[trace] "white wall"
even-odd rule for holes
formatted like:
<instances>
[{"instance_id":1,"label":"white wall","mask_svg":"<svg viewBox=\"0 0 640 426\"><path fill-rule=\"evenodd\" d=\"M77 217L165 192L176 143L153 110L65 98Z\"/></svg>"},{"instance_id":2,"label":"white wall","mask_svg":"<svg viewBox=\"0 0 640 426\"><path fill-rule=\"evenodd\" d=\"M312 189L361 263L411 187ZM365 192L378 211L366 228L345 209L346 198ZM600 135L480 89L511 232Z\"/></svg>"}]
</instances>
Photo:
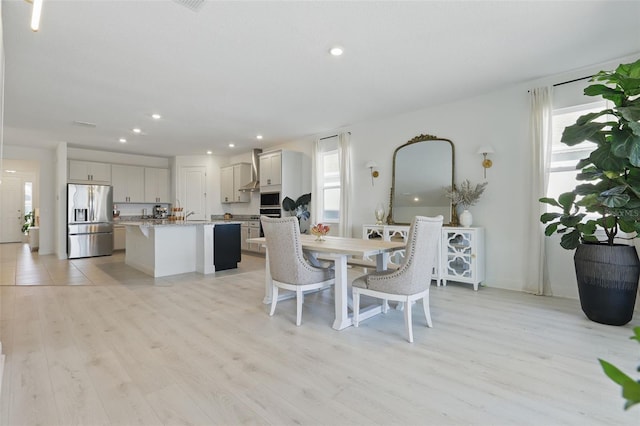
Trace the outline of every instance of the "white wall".
<instances>
[{"instance_id":1,"label":"white wall","mask_svg":"<svg viewBox=\"0 0 640 426\"><path fill-rule=\"evenodd\" d=\"M56 164L51 158L55 158L55 153L51 150L9 145L5 145L4 150L4 156L6 159L19 160L28 160L37 162L39 166L39 196L40 218L40 244L39 253L44 254L52 254L56 252L56 242L55 238L56 226L56 218L55 201L56 195L55 178L56 174L55 170Z\"/></svg>"}]
</instances>

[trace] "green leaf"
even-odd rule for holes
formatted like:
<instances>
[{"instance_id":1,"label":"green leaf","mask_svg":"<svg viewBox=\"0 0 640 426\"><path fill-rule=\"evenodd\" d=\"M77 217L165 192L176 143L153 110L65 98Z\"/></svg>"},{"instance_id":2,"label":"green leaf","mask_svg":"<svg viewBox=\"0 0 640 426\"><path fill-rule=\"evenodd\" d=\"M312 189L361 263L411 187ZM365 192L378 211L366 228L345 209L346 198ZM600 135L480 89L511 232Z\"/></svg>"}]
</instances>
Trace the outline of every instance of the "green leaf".
<instances>
[{"instance_id":1,"label":"green leaf","mask_svg":"<svg viewBox=\"0 0 640 426\"><path fill-rule=\"evenodd\" d=\"M635 232L635 222L631 220L621 219L618 222L619 227L622 231L627 233L631 233Z\"/></svg>"},{"instance_id":2,"label":"green leaf","mask_svg":"<svg viewBox=\"0 0 640 426\"><path fill-rule=\"evenodd\" d=\"M307 193L300 196L296 201L296 206L301 206L308 205L311 201L311 193Z\"/></svg>"},{"instance_id":3,"label":"green leaf","mask_svg":"<svg viewBox=\"0 0 640 426\"><path fill-rule=\"evenodd\" d=\"M559 207L563 207L555 200L556 199L545 197L538 199L539 202L549 204L553 206Z\"/></svg>"},{"instance_id":4,"label":"green leaf","mask_svg":"<svg viewBox=\"0 0 640 426\"><path fill-rule=\"evenodd\" d=\"M548 225L545 229L545 235L548 236L552 235L557 229L559 224L560 223L556 222Z\"/></svg>"},{"instance_id":5,"label":"green leaf","mask_svg":"<svg viewBox=\"0 0 640 426\"><path fill-rule=\"evenodd\" d=\"M621 107L617 108L617 111L621 114L623 118L631 122L636 122L640 120L640 105L636 106L631 106Z\"/></svg>"},{"instance_id":6,"label":"green leaf","mask_svg":"<svg viewBox=\"0 0 640 426\"><path fill-rule=\"evenodd\" d=\"M594 135L607 125L606 123L595 122L591 122L583 125L574 124L565 128L562 135L561 142L569 146L576 145L587 140L591 140Z\"/></svg>"},{"instance_id":7,"label":"green leaf","mask_svg":"<svg viewBox=\"0 0 640 426\"><path fill-rule=\"evenodd\" d=\"M560 213L555 213L549 212L547 213L543 213L540 218L540 220L543 224L551 221L562 216Z\"/></svg>"},{"instance_id":8,"label":"green leaf","mask_svg":"<svg viewBox=\"0 0 640 426\"><path fill-rule=\"evenodd\" d=\"M561 239L560 246L568 250L576 249L580 242L580 232L575 229L569 233L563 235Z\"/></svg>"},{"instance_id":9,"label":"green leaf","mask_svg":"<svg viewBox=\"0 0 640 426\"><path fill-rule=\"evenodd\" d=\"M629 122L628 125L629 127L632 131L634 135L639 136L640 136L640 123L636 122Z\"/></svg>"},{"instance_id":10,"label":"green leaf","mask_svg":"<svg viewBox=\"0 0 640 426\"><path fill-rule=\"evenodd\" d=\"M562 216L560 219L560 223L565 226L569 228L574 227L582 221L582 220L586 215L583 213L580 214L567 216Z\"/></svg>"},{"instance_id":11,"label":"green leaf","mask_svg":"<svg viewBox=\"0 0 640 426\"><path fill-rule=\"evenodd\" d=\"M590 235L594 234L597 228L597 222L593 220L589 220L578 229L584 234L583 238L585 238Z\"/></svg>"},{"instance_id":12,"label":"green leaf","mask_svg":"<svg viewBox=\"0 0 640 426\"><path fill-rule=\"evenodd\" d=\"M604 205L611 208L617 208L622 207L626 205L630 198L629 194L615 194L617 195L603 196L598 197L599 201Z\"/></svg>"},{"instance_id":13,"label":"green leaf","mask_svg":"<svg viewBox=\"0 0 640 426\"><path fill-rule=\"evenodd\" d=\"M593 166L588 166L590 167L585 167L581 172L577 174L576 179L579 180L584 181L588 181L598 179L603 175L602 171Z\"/></svg>"},{"instance_id":14,"label":"green leaf","mask_svg":"<svg viewBox=\"0 0 640 426\"><path fill-rule=\"evenodd\" d=\"M633 382L633 380L623 372L608 362L601 359L598 359L601 365L605 374L612 380L619 385L623 386L629 381Z\"/></svg>"},{"instance_id":15,"label":"green leaf","mask_svg":"<svg viewBox=\"0 0 640 426\"><path fill-rule=\"evenodd\" d=\"M591 162L590 158L586 158L579 160L579 161L576 166L576 169L582 169L590 164L591 164Z\"/></svg>"},{"instance_id":16,"label":"green leaf","mask_svg":"<svg viewBox=\"0 0 640 426\"><path fill-rule=\"evenodd\" d=\"M573 192L566 192L562 194L558 197L558 201L561 206L566 214L569 214L571 208L575 200L576 196L577 195Z\"/></svg>"},{"instance_id":17,"label":"green leaf","mask_svg":"<svg viewBox=\"0 0 640 426\"><path fill-rule=\"evenodd\" d=\"M623 172L626 163L625 159L619 158L613 155L609 145L601 145L595 150L591 153L589 158L594 165L598 168L602 170L616 171Z\"/></svg>"},{"instance_id":18,"label":"green leaf","mask_svg":"<svg viewBox=\"0 0 640 426\"><path fill-rule=\"evenodd\" d=\"M606 99L613 101L616 106L620 106L625 96L623 91L616 89L611 88L605 85L599 84L595 84L589 86L584 89L584 94L588 96L597 96L599 95Z\"/></svg>"},{"instance_id":19,"label":"green leaf","mask_svg":"<svg viewBox=\"0 0 640 426\"><path fill-rule=\"evenodd\" d=\"M296 208L296 202L292 199L289 197L285 197L282 202L282 206L283 210L288 211L294 211Z\"/></svg>"}]
</instances>

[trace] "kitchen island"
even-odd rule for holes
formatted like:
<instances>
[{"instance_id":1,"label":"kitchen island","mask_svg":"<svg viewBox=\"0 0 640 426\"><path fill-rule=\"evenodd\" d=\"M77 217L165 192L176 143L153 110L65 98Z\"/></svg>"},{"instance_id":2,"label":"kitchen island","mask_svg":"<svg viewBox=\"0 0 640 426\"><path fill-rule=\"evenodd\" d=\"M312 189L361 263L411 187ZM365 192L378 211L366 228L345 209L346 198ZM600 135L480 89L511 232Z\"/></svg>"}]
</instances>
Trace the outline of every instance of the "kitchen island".
<instances>
[{"instance_id":1,"label":"kitchen island","mask_svg":"<svg viewBox=\"0 0 640 426\"><path fill-rule=\"evenodd\" d=\"M160 277L191 272L198 272L204 274L209 274L221 269L227 269L235 267L240 259L240 222L228 221L196 221L143 220L139 221L120 221L121 224L126 226L126 241L125 260L126 264L154 277ZM215 256L214 248L215 244L224 248L225 257ZM233 257L237 245L237 260ZM220 227L216 237L215 227ZM220 265L216 266L216 259ZM231 260L228 259L231 252Z\"/></svg>"}]
</instances>

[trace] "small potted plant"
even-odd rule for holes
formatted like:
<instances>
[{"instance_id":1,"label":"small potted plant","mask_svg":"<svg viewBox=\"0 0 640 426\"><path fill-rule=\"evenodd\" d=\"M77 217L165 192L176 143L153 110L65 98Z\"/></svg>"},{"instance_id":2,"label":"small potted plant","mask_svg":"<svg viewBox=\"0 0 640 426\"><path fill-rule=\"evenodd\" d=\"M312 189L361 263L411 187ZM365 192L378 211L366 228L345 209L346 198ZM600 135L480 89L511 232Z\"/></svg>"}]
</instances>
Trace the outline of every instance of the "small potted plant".
<instances>
[{"instance_id":1,"label":"small potted plant","mask_svg":"<svg viewBox=\"0 0 640 426\"><path fill-rule=\"evenodd\" d=\"M300 196L295 201L289 197L284 197L282 204L282 209L297 217L300 225L301 233L306 233L309 226L303 226L303 220L306 224L310 217L310 213L308 210L308 205L311 200L311 193L307 193Z\"/></svg>"},{"instance_id":2,"label":"small potted plant","mask_svg":"<svg viewBox=\"0 0 640 426\"><path fill-rule=\"evenodd\" d=\"M574 261L582 311L593 321L611 325L624 325L632 319L640 274L640 262L634 246L616 243L621 238L635 238L640 230L640 97L640 60L633 63L619 65L615 71L602 71L593 76L591 81L600 83L590 85L583 91L586 96L601 96L613 103L613 107L579 117L576 123L564 129L561 142L571 147L585 141L592 141L596 146L589 156L579 161L575 168L580 170L576 178L581 182L573 190L560 195L557 200L552 198L540 198L541 202L557 207L561 211L544 213L539 220L546 225L545 234L549 236L556 233L561 235L560 245L567 250L575 250ZM620 230L627 235L620 236Z\"/></svg>"},{"instance_id":3,"label":"small potted plant","mask_svg":"<svg viewBox=\"0 0 640 426\"><path fill-rule=\"evenodd\" d=\"M474 205L479 201L480 197L485 190L488 182L481 183L474 186L467 178L457 188L456 185L445 187L445 196L451 200L453 213L451 222L453 226L458 226L457 206L460 205L463 210L459 218L459 224L464 227L470 227L473 219L471 214L468 209L469 207Z\"/></svg>"}]
</instances>

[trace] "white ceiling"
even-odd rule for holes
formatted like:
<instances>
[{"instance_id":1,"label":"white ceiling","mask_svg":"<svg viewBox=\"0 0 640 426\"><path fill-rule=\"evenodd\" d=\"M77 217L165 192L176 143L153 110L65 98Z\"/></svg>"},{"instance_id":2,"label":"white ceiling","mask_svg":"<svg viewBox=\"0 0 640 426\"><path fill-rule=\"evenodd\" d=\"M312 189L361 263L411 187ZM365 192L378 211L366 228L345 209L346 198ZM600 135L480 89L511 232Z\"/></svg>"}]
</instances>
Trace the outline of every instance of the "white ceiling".
<instances>
[{"instance_id":1,"label":"white ceiling","mask_svg":"<svg viewBox=\"0 0 640 426\"><path fill-rule=\"evenodd\" d=\"M308 2L226 2L206 0L197 13L171 0L139 1L71 1L45 0L40 31L34 34L29 27L31 5L22 0L3 0L2 8L6 59L4 136L6 145L53 146L62 140L74 147L163 156L202 154L208 149L224 156L239 153L254 147L270 146L372 119L390 116L487 92L500 87L571 70L640 52L640 1L538 1ZM330 47L337 44L345 47L345 54L337 59L327 54ZM73 125L74 120L97 124L95 129ZM146 135L136 137L130 130L138 125ZM154 111L164 115L157 123L149 117ZM231 141L236 144L235 152L226 147ZM256 141L255 134L264 134L264 141ZM126 137L129 142L121 145L117 138Z\"/></svg>"}]
</instances>

